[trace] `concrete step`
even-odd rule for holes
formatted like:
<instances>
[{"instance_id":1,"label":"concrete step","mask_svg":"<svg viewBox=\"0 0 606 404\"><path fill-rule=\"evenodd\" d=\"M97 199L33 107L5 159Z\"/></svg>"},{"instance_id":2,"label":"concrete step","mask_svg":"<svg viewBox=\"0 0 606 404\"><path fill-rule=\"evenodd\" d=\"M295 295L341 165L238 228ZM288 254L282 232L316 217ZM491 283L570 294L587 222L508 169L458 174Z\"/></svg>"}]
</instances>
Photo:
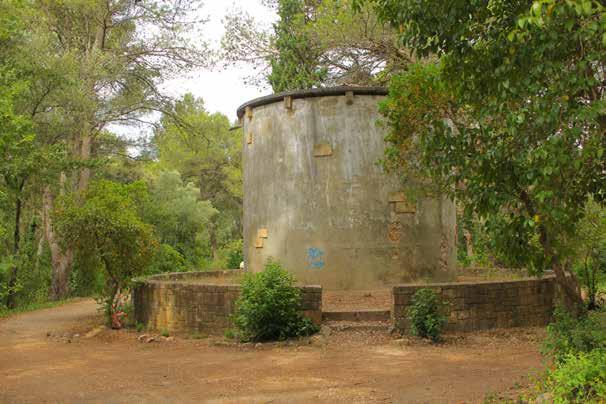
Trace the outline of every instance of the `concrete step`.
<instances>
[{"instance_id":1,"label":"concrete step","mask_svg":"<svg viewBox=\"0 0 606 404\"><path fill-rule=\"evenodd\" d=\"M362 321L389 321L391 316L390 310L362 310L358 311L322 311L322 317L323 321L347 321L351 322Z\"/></svg>"},{"instance_id":2,"label":"concrete step","mask_svg":"<svg viewBox=\"0 0 606 404\"><path fill-rule=\"evenodd\" d=\"M333 331L338 332L364 332L368 331L377 332L391 332L392 328L393 328L390 322L386 321L327 321L323 322L323 326L327 326L329 328Z\"/></svg>"}]
</instances>

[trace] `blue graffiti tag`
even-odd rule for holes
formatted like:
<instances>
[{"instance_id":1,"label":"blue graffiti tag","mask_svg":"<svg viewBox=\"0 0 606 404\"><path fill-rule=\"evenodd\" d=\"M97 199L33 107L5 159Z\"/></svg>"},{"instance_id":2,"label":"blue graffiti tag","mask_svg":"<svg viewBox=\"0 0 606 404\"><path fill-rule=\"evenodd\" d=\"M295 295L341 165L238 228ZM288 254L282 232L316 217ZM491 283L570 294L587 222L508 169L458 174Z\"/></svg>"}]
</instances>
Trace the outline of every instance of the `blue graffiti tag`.
<instances>
[{"instance_id":1,"label":"blue graffiti tag","mask_svg":"<svg viewBox=\"0 0 606 404\"><path fill-rule=\"evenodd\" d=\"M312 247L308 248L307 252L308 268L311 269L320 269L324 268L325 263L323 258L324 254L324 251L318 248Z\"/></svg>"}]
</instances>

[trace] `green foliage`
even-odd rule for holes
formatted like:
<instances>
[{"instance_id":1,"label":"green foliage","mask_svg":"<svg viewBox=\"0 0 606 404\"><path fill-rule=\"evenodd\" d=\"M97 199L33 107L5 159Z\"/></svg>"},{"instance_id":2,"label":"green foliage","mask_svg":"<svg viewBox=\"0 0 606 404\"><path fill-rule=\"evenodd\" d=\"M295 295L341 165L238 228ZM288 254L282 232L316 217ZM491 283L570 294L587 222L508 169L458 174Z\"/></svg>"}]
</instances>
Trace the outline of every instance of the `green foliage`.
<instances>
[{"instance_id":1,"label":"green foliage","mask_svg":"<svg viewBox=\"0 0 606 404\"><path fill-rule=\"evenodd\" d=\"M304 32L293 30L293 27L305 25L309 19L307 7L307 3L303 0L279 0L277 13L279 18L278 22L274 24L276 55L270 58L271 72L267 78L275 93L316 87L321 84L327 73L325 69L319 68L320 51L316 48Z\"/></svg>"},{"instance_id":2,"label":"green foliage","mask_svg":"<svg viewBox=\"0 0 606 404\"><path fill-rule=\"evenodd\" d=\"M161 331L161 336L165 337L169 337L170 335L168 330L165 329Z\"/></svg>"},{"instance_id":3,"label":"green foliage","mask_svg":"<svg viewBox=\"0 0 606 404\"><path fill-rule=\"evenodd\" d=\"M107 130L114 125L140 124L153 111L169 111L173 101L159 90L164 79L201 65L208 54L202 36L190 35L192 26L199 27L200 21L190 17L198 11L201 1L143 1L119 0L109 2L96 0L35 1L3 0L0 4L0 263L0 294L4 294L2 304L25 304L46 299L49 277L53 278L52 294L66 295L68 278L74 295L88 294L96 290L100 281L106 281L100 269L105 267L99 254L93 253L85 258L79 251L72 263L71 241L57 239L58 233L53 231L51 212L57 195L81 192L76 206L84 203L89 177L113 177L132 183L141 172L129 169L135 159L127 156L132 147L138 145L134 139L121 139ZM38 227L30 239L28 224L40 211L46 218L47 228ZM117 160L125 164L118 168ZM138 209L144 204L136 202Z\"/></svg>"},{"instance_id":4,"label":"green foliage","mask_svg":"<svg viewBox=\"0 0 606 404\"><path fill-rule=\"evenodd\" d=\"M227 252L227 263L225 268L232 269L240 269L240 264L244 261L243 250L243 240L235 240L228 244L225 248Z\"/></svg>"},{"instance_id":5,"label":"green foliage","mask_svg":"<svg viewBox=\"0 0 606 404\"><path fill-rule=\"evenodd\" d=\"M105 286L106 281L102 265L96 257L90 257L91 259L84 261L82 259L77 259L70 274L69 284L71 296L80 296L82 297L98 295L102 293ZM85 257L77 257L81 258Z\"/></svg>"},{"instance_id":6,"label":"green foliage","mask_svg":"<svg viewBox=\"0 0 606 404\"><path fill-rule=\"evenodd\" d=\"M352 6L353 0L326 0L320 1L298 0L264 2L272 12L279 15L279 19L269 31L263 24L258 24L246 10L236 9L225 19L225 34L221 41L222 49L221 57L226 64L241 63L253 66L254 75L247 78L247 82L262 85L268 79L275 91L338 85L355 85L359 86L385 84L394 73L403 70L413 56L397 42L397 30L379 20L372 6L366 4L355 11Z\"/></svg>"},{"instance_id":7,"label":"green foliage","mask_svg":"<svg viewBox=\"0 0 606 404\"><path fill-rule=\"evenodd\" d=\"M588 308L593 309L598 308L601 302L599 297L600 291L600 286L606 279L606 208L596 203L593 198L589 198L585 206L585 210L584 215L578 225L575 237L571 242L574 252L574 269L588 294Z\"/></svg>"},{"instance_id":8,"label":"green foliage","mask_svg":"<svg viewBox=\"0 0 606 404\"><path fill-rule=\"evenodd\" d=\"M228 243L218 251L217 258L211 265L211 268L224 269L238 269L241 263L244 259L243 254L243 239L238 239L232 241Z\"/></svg>"},{"instance_id":9,"label":"green foliage","mask_svg":"<svg viewBox=\"0 0 606 404\"><path fill-rule=\"evenodd\" d=\"M59 201L55 212L56 228L65 241L66 245L74 249L79 256L86 260L98 260L103 266L106 277L106 283L103 293L106 309L114 304L116 296L130 286L132 278L143 273L155 251L157 243L154 238L152 227L142 221L137 212L137 202L146 191L142 183L123 185L105 181L95 181L84 194L67 195Z\"/></svg>"},{"instance_id":10,"label":"green foliage","mask_svg":"<svg viewBox=\"0 0 606 404\"><path fill-rule=\"evenodd\" d=\"M197 266L204 254L204 241L209 239L208 233L210 222L218 212L209 201L200 201L198 189L191 183L184 183L179 173L175 171L161 171L151 182L149 197L143 205L141 215L146 222L154 225L161 242L171 247L187 260L187 266ZM165 255L155 258L166 259L170 253L172 260L179 259L165 248L158 253Z\"/></svg>"},{"instance_id":11,"label":"green foliage","mask_svg":"<svg viewBox=\"0 0 606 404\"><path fill-rule=\"evenodd\" d=\"M141 323L137 322L135 327L137 332L140 333L144 331L145 329L145 325Z\"/></svg>"},{"instance_id":12,"label":"green foliage","mask_svg":"<svg viewBox=\"0 0 606 404\"><path fill-rule=\"evenodd\" d=\"M606 348L606 331L597 319L595 315L590 314L580 318L575 318L564 308L559 305L554 312L554 320L547 328L547 337L544 342L542 352L550 356L558 363L565 361L567 357L581 353L587 353L599 348Z\"/></svg>"},{"instance_id":13,"label":"green foliage","mask_svg":"<svg viewBox=\"0 0 606 404\"><path fill-rule=\"evenodd\" d=\"M432 289L422 288L415 293L408 308L406 313L412 335L428 338L434 342L440 341L442 331L447 322L445 311L445 304L441 301L439 296Z\"/></svg>"},{"instance_id":14,"label":"green foliage","mask_svg":"<svg viewBox=\"0 0 606 404\"><path fill-rule=\"evenodd\" d=\"M606 28L603 3L585 0L508 1L459 2L424 0L374 0L373 4L382 18L401 30L401 42L421 55L435 54L441 58L438 65L416 67L394 79L389 96L382 109L391 130L388 141L394 146L389 149L399 173L420 168L420 176L429 175L443 192L454 196L483 220L499 252L509 260L509 265L528 268L537 273L551 266L567 295L578 303L579 297L574 282L564 276L563 263L570 254L566 244L573 236L588 196L592 194L597 203L603 204L605 197L604 152L606 145L605 89L601 75L605 68L606 50L602 41ZM401 156L412 156L409 163Z\"/></svg>"},{"instance_id":15,"label":"green foliage","mask_svg":"<svg viewBox=\"0 0 606 404\"><path fill-rule=\"evenodd\" d=\"M552 398L554 403L585 403L602 402L606 401L606 350L602 349L596 349L588 352L582 352L575 354L569 354L563 357L561 362L553 371L549 372L547 380L545 384L546 389L553 394Z\"/></svg>"},{"instance_id":16,"label":"green foliage","mask_svg":"<svg viewBox=\"0 0 606 404\"><path fill-rule=\"evenodd\" d=\"M207 257L209 261L216 260L220 249L233 240L241 239L242 189L241 154L241 131L237 130L230 131L229 119L220 113L210 114L205 110L203 100L194 98L191 94L187 94L173 105L173 113L164 115L161 120L161 127L154 133L154 141L159 157L159 167L164 170L178 170L192 195L206 203L198 201L198 207L207 203L206 222L198 224L198 240L195 248L190 244L187 251L173 245L178 250L191 262L198 264L202 256ZM198 257L197 263L189 257ZM197 190L197 194L193 192L194 186ZM213 208L212 213L208 208Z\"/></svg>"},{"instance_id":17,"label":"green foliage","mask_svg":"<svg viewBox=\"0 0 606 404\"><path fill-rule=\"evenodd\" d=\"M241 295L236 304L237 310L234 316L234 324L237 330L238 337L242 340L249 341L282 340L293 337L306 336L317 332L317 328L311 321L300 314L300 291L295 285L294 277L276 262L269 261L262 272L254 274L247 274L242 283Z\"/></svg>"},{"instance_id":18,"label":"green foliage","mask_svg":"<svg viewBox=\"0 0 606 404\"><path fill-rule=\"evenodd\" d=\"M184 272L188 270L186 262L183 256L176 250L168 244L161 244L151 260L151 264L146 268L145 273L149 275L170 272Z\"/></svg>"}]
</instances>

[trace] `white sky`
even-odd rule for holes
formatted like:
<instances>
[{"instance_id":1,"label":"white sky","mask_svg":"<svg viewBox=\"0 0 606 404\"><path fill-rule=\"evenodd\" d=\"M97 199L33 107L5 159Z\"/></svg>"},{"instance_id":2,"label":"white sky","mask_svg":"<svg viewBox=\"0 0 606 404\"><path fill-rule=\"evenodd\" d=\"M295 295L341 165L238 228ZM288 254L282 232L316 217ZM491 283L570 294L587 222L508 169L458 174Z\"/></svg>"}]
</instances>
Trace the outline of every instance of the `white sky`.
<instances>
[{"instance_id":1,"label":"white sky","mask_svg":"<svg viewBox=\"0 0 606 404\"><path fill-rule=\"evenodd\" d=\"M236 110L238 106L254 98L271 93L271 88L262 89L244 85L244 78L248 75L252 75L253 71L250 67L243 65L220 71L196 71L183 78L172 80L163 86L170 95L179 96L187 92L192 92L195 96L204 98L206 109L210 112L222 112L232 121L236 119ZM259 0L240 0L236 2L232 0L205 0L202 13L210 19L202 28L206 40L210 42L212 47L217 48L224 32L222 20L226 13L236 7L245 10L257 20L262 23L269 25L275 20L276 16L271 10L263 6Z\"/></svg>"},{"instance_id":2,"label":"white sky","mask_svg":"<svg viewBox=\"0 0 606 404\"><path fill-rule=\"evenodd\" d=\"M250 100L271 93L271 87L261 88L244 84L244 79L254 74L252 67L243 64L230 68L213 71L205 70L196 70L188 73L182 77L165 82L160 88L168 95L178 98L188 92L204 100L206 110L211 113L220 112L227 116L232 123L237 119L236 112L237 107ZM214 49L219 49L221 39L224 33L223 17L235 8L244 10L262 25L269 27L277 18L274 12L261 4L261 0L205 0L202 9L200 18L209 19L200 29L205 40ZM129 138L137 138L151 135L151 127L110 124L107 129L117 134ZM156 120L161 116L157 113L152 113L147 119ZM130 151L136 154L138 150L134 149Z\"/></svg>"}]
</instances>

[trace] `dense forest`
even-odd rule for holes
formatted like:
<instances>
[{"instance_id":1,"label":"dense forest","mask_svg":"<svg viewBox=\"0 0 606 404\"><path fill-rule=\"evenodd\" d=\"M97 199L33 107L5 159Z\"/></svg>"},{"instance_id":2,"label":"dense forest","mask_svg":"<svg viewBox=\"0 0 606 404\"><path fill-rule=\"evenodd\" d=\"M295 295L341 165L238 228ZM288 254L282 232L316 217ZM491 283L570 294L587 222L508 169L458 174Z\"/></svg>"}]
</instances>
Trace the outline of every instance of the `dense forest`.
<instances>
[{"instance_id":1,"label":"dense forest","mask_svg":"<svg viewBox=\"0 0 606 404\"><path fill-rule=\"evenodd\" d=\"M535 274L552 268L570 296L579 296L579 288L563 272L575 268L585 284L598 284L606 263L604 204L605 166L604 71L604 6L592 1L490 1L434 9L430 1L404 2L385 0L266 0L262 2L277 18L271 27L264 27L243 10L236 9L224 19L225 32L219 49L212 48L195 30L204 24L197 1L67 0L1 0L0 15L0 302L7 308L71 296L99 293L114 296L132 276L162 272L238 267L242 259L241 210L242 202L240 129L224 115L207 111L203 100L188 93L175 99L164 94L162 83L193 70L243 64L255 67L246 83L271 87L274 92L335 85L386 85L391 93L380 106L388 133L384 168L399 175L412 192L445 192L458 200L458 254L462 265L525 267Z\"/></svg>"},{"instance_id":2,"label":"dense forest","mask_svg":"<svg viewBox=\"0 0 606 404\"><path fill-rule=\"evenodd\" d=\"M98 293L115 287L117 281L139 274L197 269L239 267L241 260L241 207L240 134L223 114L207 112L203 100L187 94L177 100L169 98L159 89L164 80L210 64L211 56L205 44L184 34L201 22L190 18L199 5L194 2L75 1L0 1L0 297L3 307L13 308L35 302ZM119 125L128 128L129 136L119 136L111 130Z\"/></svg>"}]
</instances>

